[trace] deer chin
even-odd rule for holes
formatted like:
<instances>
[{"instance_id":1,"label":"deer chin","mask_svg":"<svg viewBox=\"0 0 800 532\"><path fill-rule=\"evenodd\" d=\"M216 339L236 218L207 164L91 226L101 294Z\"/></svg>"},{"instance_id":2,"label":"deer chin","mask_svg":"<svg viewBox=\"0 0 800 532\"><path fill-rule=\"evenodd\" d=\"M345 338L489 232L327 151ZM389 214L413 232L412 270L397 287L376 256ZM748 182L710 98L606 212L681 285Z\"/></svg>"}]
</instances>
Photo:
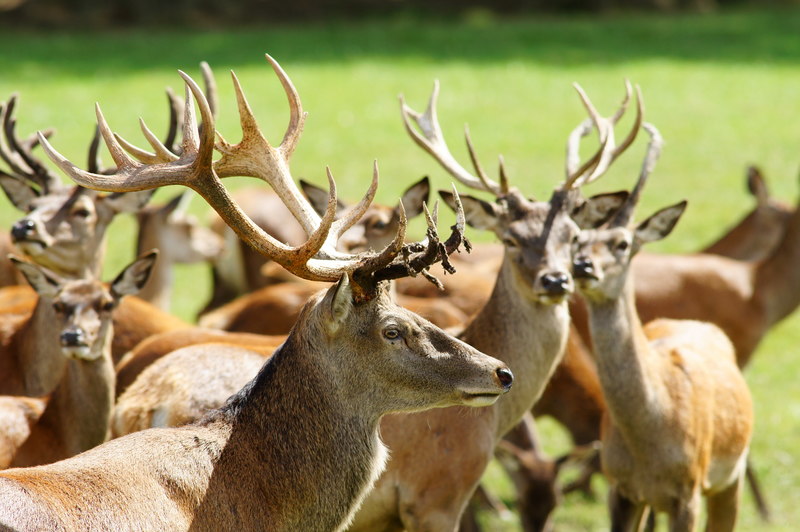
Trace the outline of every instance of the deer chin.
<instances>
[{"instance_id":1,"label":"deer chin","mask_svg":"<svg viewBox=\"0 0 800 532\"><path fill-rule=\"evenodd\" d=\"M567 300L572 296L572 292L567 292L557 294L546 292L541 292L536 294L535 297L537 303L547 305L554 305L562 303Z\"/></svg>"},{"instance_id":2,"label":"deer chin","mask_svg":"<svg viewBox=\"0 0 800 532\"><path fill-rule=\"evenodd\" d=\"M48 247L46 243L40 240L25 240L23 241L16 241L15 244L18 249L25 254L31 256L37 256L42 254Z\"/></svg>"},{"instance_id":3,"label":"deer chin","mask_svg":"<svg viewBox=\"0 0 800 532\"><path fill-rule=\"evenodd\" d=\"M100 357L98 353L92 353L90 345L83 345L79 346L62 346L62 354L69 359L89 361L95 360Z\"/></svg>"},{"instance_id":4,"label":"deer chin","mask_svg":"<svg viewBox=\"0 0 800 532\"><path fill-rule=\"evenodd\" d=\"M596 277L592 276L593 277L576 277L575 281L582 293L583 292L590 292L598 288L600 284L600 280Z\"/></svg>"}]
</instances>

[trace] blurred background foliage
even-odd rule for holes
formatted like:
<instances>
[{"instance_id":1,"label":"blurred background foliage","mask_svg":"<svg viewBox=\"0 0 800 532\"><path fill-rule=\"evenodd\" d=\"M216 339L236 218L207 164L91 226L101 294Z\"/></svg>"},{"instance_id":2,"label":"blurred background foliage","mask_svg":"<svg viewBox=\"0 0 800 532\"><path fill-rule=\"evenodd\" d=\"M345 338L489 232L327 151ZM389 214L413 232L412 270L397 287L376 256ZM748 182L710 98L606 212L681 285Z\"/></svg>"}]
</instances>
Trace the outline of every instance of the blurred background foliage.
<instances>
[{"instance_id":1,"label":"blurred background foliage","mask_svg":"<svg viewBox=\"0 0 800 532\"><path fill-rule=\"evenodd\" d=\"M19 26L104 28L148 25L154 26L218 27L224 25L295 21L314 21L404 14L417 16L426 15L441 17L461 16L478 17L494 14L506 16L536 13L573 13L577 12L606 13L625 11L676 11L709 12L726 7L747 4L763 6L797 5L800 0L765 0L758 2L742 0L433 0L278 0L175 0L168 2L155 0L0 0L0 25Z\"/></svg>"}]
</instances>

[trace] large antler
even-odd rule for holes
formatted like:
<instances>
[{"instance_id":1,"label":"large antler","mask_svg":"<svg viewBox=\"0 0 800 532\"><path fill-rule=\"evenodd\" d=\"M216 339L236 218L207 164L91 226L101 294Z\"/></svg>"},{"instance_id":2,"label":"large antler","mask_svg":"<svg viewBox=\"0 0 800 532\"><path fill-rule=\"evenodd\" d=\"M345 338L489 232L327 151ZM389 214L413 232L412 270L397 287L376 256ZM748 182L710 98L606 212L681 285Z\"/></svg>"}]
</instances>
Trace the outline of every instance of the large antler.
<instances>
[{"instance_id":1,"label":"large antler","mask_svg":"<svg viewBox=\"0 0 800 532\"><path fill-rule=\"evenodd\" d=\"M360 280L360 298L369 298L379 280L400 276L395 273L401 264L406 275L416 274L431 265L429 246L439 246L438 238L429 237L428 243L403 246L406 226L405 216L401 215L400 227L394 241L380 253L345 254L337 251L334 246L338 236L357 221L369 206L377 188L378 168L374 165L372 184L364 198L340 220L333 222L336 211L336 187L331 172L327 171L330 189L327 210L321 218L297 189L289 173L288 160L298 140L304 116L297 94L285 73L271 57L267 56L287 92L292 110L289 127L281 145L276 148L271 147L261 133L234 75L243 133L243 140L235 146L221 138L217 148L224 154L221 160L213 162L215 129L214 118L206 98L196 83L186 73L180 72L186 84L186 102L184 113L182 155L173 161L140 162L128 156L117 136L112 133L98 105L97 110L98 127L118 170L112 175L101 175L81 170L53 149L44 137L40 137L44 149L54 162L79 184L88 188L116 192L146 190L165 185L181 185L194 189L207 201L244 241L294 274L307 279L323 281L336 281L345 273L353 274L354 280ZM264 231L250 219L232 199L222 184L221 177L243 175L257 177L267 181L285 201L289 209L310 235L307 242L297 247L287 246ZM197 102L204 126L197 130L193 98ZM461 241L463 225L448 239ZM146 135L155 150L158 141L153 135ZM444 259L438 251L433 261Z\"/></svg>"},{"instance_id":2,"label":"large antler","mask_svg":"<svg viewBox=\"0 0 800 532\"><path fill-rule=\"evenodd\" d=\"M63 187L61 180L54 174L38 159L33 155L32 151L39 143L39 139L35 134L22 141L15 136L16 120L13 115L18 95L13 94L5 105L0 104L0 118L2 122L2 133L0 133L0 157L8 166L11 172L2 172L4 175L39 188L39 193L46 194ZM51 129L41 134L46 138L53 134Z\"/></svg>"},{"instance_id":3,"label":"large antler","mask_svg":"<svg viewBox=\"0 0 800 532\"><path fill-rule=\"evenodd\" d=\"M647 179L652 172L659 157L663 146L663 139L656 127L649 123L643 123L642 128L646 130L650 137L650 141L647 150L638 179L633 189L623 205L618 211L609 224L610 227L614 227L627 226L631 219L636 206L638 202Z\"/></svg>"},{"instance_id":4,"label":"large antler","mask_svg":"<svg viewBox=\"0 0 800 532\"><path fill-rule=\"evenodd\" d=\"M460 182L469 187L490 192L498 196L508 192L509 187L504 168L502 156L500 160L500 184L488 178L477 157L468 130L465 126L465 137L470 157L476 172L477 176L471 173L458 163L451 153L444 139L438 120L436 107L439 93L439 83L436 79L425 113L419 113L407 105L403 96L399 97L401 105L401 114L406 131L417 144L435 158L441 166ZM417 125L419 131L411 125L411 120Z\"/></svg>"},{"instance_id":5,"label":"large antler","mask_svg":"<svg viewBox=\"0 0 800 532\"><path fill-rule=\"evenodd\" d=\"M566 156L566 179L561 188L566 189L576 189L597 179L605 173L613 162L633 143L641 126L643 117L643 102L639 86L636 86L637 106L637 113L633 126L622 144L615 146L614 127L624 114L629 105L632 91L631 84L626 79L625 84L626 92L622 102L616 112L610 117L602 117L595 108L591 101L577 82L574 86L585 108L590 116L575 128L568 137ZM581 138L587 135L592 131L593 127L597 129L601 145L600 149L582 165L580 163L578 149Z\"/></svg>"}]
</instances>

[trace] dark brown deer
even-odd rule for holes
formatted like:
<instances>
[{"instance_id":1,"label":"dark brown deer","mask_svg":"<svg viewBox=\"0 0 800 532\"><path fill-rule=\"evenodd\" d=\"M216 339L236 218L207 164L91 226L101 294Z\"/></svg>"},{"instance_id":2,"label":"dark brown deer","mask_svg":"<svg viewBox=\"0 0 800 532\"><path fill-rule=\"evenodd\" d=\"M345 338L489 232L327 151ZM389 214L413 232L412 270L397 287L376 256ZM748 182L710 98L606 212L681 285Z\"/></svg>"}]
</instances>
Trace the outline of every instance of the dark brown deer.
<instances>
[{"instance_id":1,"label":"dark brown deer","mask_svg":"<svg viewBox=\"0 0 800 532\"><path fill-rule=\"evenodd\" d=\"M188 76L182 74L201 111L205 128L197 135L191 101L186 106L182 159L170 163L140 164L127 157L98 112L101 128L119 169L113 177L83 172L47 146L48 154L82 185L116 190L152 188L169 183L186 185L198 191L248 242L300 277L337 283L310 300L289 337L256 378L224 405L197 423L182 428L148 430L120 438L55 466L5 471L0 477L0 523L17 528L85 528L199 530L342 530L381 470L387 454L377 434L382 414L456 404L492 405L512 384L507 366L451 337L391 302L384 281L421 271L456 248L461 241L463 227L456 226L449 240L441 243L430 220L427 245L402 245L405 223L390 246L377 253L346 254L334 251L337 237L363 213L375 192L377 173L363 202L338 225L335 221L335 185L331 176L329 208L321 219L307 204L291 180L286 162L297 141L304 116L294 87L278 64L268 56L290 99L291 121L283 142L273 149L262 137L234 76L245 139L263 141L250 153L246 142L233 146L222 141L224 159L212 163L215 136L214 121L201 90ZM293 249L265 234L232 203L218 176L235 174L264 177L286 201L310 237L302 246ZM235 347L219 346L221 351L236 351Z\"/></svg>"}]
</instances>

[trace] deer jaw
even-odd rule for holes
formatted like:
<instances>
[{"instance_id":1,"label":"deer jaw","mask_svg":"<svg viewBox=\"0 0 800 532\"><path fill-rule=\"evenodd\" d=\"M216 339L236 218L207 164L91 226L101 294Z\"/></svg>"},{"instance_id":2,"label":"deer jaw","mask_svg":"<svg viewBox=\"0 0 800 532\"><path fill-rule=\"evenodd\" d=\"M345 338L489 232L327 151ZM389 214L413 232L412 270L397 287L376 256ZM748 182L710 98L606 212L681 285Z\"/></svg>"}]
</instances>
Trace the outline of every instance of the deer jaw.
<instances>
[{"instance_id":1,"label":"deer jaw","mask_svg":"<svg viewBox=\"0 0 800 532\"><path fill-rule=\"evenodd\" d=\"M492 404L511 388L511 373L505 365L454 338L415 314L393 303L386 284L378 297L366 302L355 304L348 282L344 278L339 284L326 292L315 309L315 321L325 324L324 331L328 349L340 356L330 357L331 367L327 370L342 377L360 375L374 384L370 386L347 388L348 393L360 395L368 390L370 395L361 399L391 411L416 411L428 408L455 405L484 406Z\"/></svg>"}]
</instances>

